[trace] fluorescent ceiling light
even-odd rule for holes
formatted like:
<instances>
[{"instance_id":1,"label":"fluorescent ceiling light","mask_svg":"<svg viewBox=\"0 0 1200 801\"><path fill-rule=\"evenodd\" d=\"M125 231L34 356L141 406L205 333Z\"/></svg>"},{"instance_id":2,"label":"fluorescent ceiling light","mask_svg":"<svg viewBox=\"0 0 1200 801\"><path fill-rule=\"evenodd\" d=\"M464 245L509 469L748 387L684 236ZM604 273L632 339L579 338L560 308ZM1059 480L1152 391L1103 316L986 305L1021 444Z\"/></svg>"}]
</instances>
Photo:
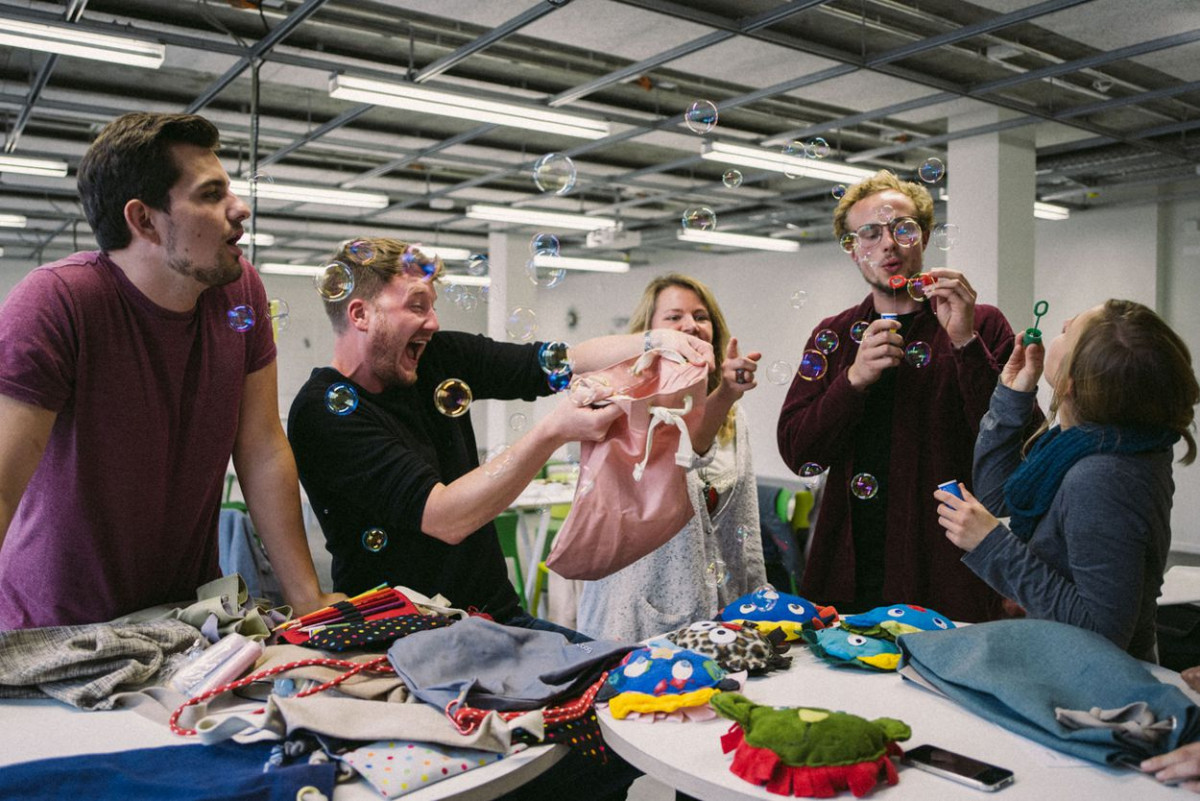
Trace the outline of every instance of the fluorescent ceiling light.
<instances>
[{"instance_id":1,"label":"fluorescent ceiling light","mask_svg":"<svg viewBox=\"0 0 1200 801\"><path fill-rule=\"evenodd\" d=\"M874 175L876 171L818 159L811 159L786 155L779 151L750 146L737 145L713 141L703 146L701 155L703 159L779 172L796 176L802 176L840 183L845 182L854 183Z\"/></svg>"},{"instance_id":2,"label":"fluorescent ceiling light","mask_svg":"<svg viewBox=\"0 0 1200 801\"><path fill-rule=\"evenodd\" d=\"M0 257L3 257L4 255L4 248L2 247L0 247Z\"/></svg>"},{"instance_id":3,"label":"fluorescent ceiling light","mask_svg":"<svg viewBox=\"0 0 1200 801\"><path fill-rule=\"evenodd\" d=\"M256 193L259 198L328 205L345 206L372 209L382 209L388 207L390 200L383 194L350 191L284 184L261 180L257 182ZM248 180L236 179L230 181L230 188L236 194L245 198L250 197L250 186Z\"/></svg>"},{"instance_id":4,"label":"fluorescent ceiling light","mask_svg":"<svg viewBox=\"0 0 1200 801\"><path fill-rule=\"evenodd\" d=\"M27 224L27 217L20 215L4 214L0 214L0 227L24 228Z\"/></svg>"},{"instance_id":5,"label":"fluorescent ceiling light","mask_svg":"<svg viewBox=\"0 0 1200 801\"><path fill-rule=\"evenodd\" d=\"M436 90L410 83L394 83L343 75L333 75L330 80L329 95L335 98L394 107L408 111L419 112L492 123L548 133L555 133L589 139L599 139L610 134L607 123L538 106L513 104L486 100L478 97Z\"/></svg>"},{"instance_id":6,"label":"fluorescent ceiling light","mask_svg":"<svg viewBox=\"0 0 1200 801\"><path fill-rule=\"evenodd\" d=\"M134 39L87 32L73 25L53 26L44 24L5 19L0 31L0 44L39 51L156 69L161 66L165 55L165 48L162 44L146 42Z\"/></svg>"},{"instance_id":7,"label":"fluorescent ceiling light","mask_svg":"<svg viewBox=\"0 0 1200 801\"><path fill-rule=\"evenodd\" d=\"M68 165L65 161L25 158L0 154L0 172L28 174L41 176L58 177L66 176L68 169Z\"/></svg>"},{"instance_id":8,"label":"fluorescent ceiling light","mask_svg":"<svg viewBox=\"0 0 1200 801\"><path fill-rule=\"evenodd\" d=\"M473 251L467 249L459 248L435 246L429 246L418 243L413 245L424 254L430 256L435 256L440 258L444 261L464 261L469 259L473 255Z\"/></svg>"},{"instance_id":9,"label":"fluorescent ceiling light","mask_svg":"<svg viewBox=\"0 0 1200 801\"><path fill-rule=\"evenodd\" d=\"M294 276L311 277L322 275L326 269L325 266L278 263L265 263L258 268L259 273ZM491 280L489 276L479 276L452 274L443 273L440 277L441 282L463 286L478 286L483 287L490 286Z\"/></svg>"},{"instance_id":10,"label":"fluorescent ceiling light","mask_svg":"<svg viewBox=\"0 0 1200 801\"><path fill-rule=\"evenodd\" d=\"M577 258L543 255L535 255L533 259L534 265L538 267L616 273L628 273L631 265L623 261Z\"/></svg>"},{"instance_id":11,"label":"fluorescent ceiling light","mask_svg":"<svg viewBox=\"0 0 1200 801\"><path fill-rule=\"evenodd\" d=\"M677 233L677 237L679 241L703 244L717 245L784 252L798 252L801 246L797 241L728 233L684 230Z\"/></svg>"},{"instance_id":12,"label":"fluorescent ceiling light","mask_svg":"<svg viewBox=\"0 0 1200 801\"><path fill-rule=\"evenodd\" d=\"M253 241L256 246L265 247L271 247L275 245L276 239L274 235L269 233L255 233L253 236ZM251 239L251 234L247 230L238 241L238 245L250 243Z\"/></svg>"},{"instance_id":13,"label":"fluorescent ceiling light","mask_svg":"<svg viewBox=\"0 0 1200 801\"><path fill-rule=\"evenodd\" d=\"M521 208L514 208L485 205L473 205L467 207L466 214L468 218L560 229L594 230L604 228L614 228L618 225L616 219L582 215L544 212Z\"/></svg>"},{"instance_id":14,"label":"fluorescent ceiling light","mask_svg":"<svg viewBox=\"0 0 1200 801\"><path fill-rule=\"evenodd\" d=\"M468 286L489 287L491 283L490 276L479 276L456 274L444 274L440 275L440 280L446 284L451 284L459 286Z\"/></svg>"},{"instance_id":15,"label":"fluorescent ceiling light","mask_svg":"<svg viewBox=\"0 0 1200 801\"><path fill-rule=\"evenodd\" d=\"M1070 212L1069 208L1063 206L1037 201L1034 202L1034 217L1043 219L1059 221L1068 219Z\"/></svg>"}]
</instances>

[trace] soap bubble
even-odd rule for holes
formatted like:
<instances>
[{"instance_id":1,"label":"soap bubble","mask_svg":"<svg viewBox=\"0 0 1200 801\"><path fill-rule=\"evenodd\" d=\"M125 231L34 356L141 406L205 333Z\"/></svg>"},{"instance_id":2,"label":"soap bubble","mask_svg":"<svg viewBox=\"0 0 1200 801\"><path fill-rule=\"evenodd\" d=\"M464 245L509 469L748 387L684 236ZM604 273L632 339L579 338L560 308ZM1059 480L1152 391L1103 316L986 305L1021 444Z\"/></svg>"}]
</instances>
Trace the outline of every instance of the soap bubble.
<instances>
[{"instance_id":1,"label":"soap bubble","mask_svg":"<svg viewBox=\"0 0 1200 801\"><path fill-rule=\"evenodd\" d=\"M945 173L946 168L943 162L936 157L932 157L923 162L918 169L918 174L921 180L926 183L935 183L941 180Z\"/></svg>"},{"instance_id":2,"label":"soap bubble","mask_svg":"<svg viewBox=\"0 0 1200 801\"><path fill-rule=\"evenodd\" d=\"M795 290L791 296L791 304L794 309L801 309L806 303L808 298L806 290Z\"/></svg>"},{"instance_id":3,"label":"soap bubble","mask_svg":"<svg viewBox=\"0 0 1200 801\"><path fill-rule=\"evenodd\" d=\"M371 264L375 259L377 254L373 245L363 240L356 240L347 246L347 252L360 264L365 266Z\"/></svg>"},{"instance_id":4,"label":"soap bubble","mask_svg":"<svg viewBox=\"0 0 1200 801\"><path fill-rule=\"evenodd\" d=\"M832 197L838 200L843 198L847 190L846 186L842 184L836 184L831 190Z\"/></svg>"},{"instance_id":5,"label":"soap bubble","mask_svg":"<svg viewBox=\"0 0 1200 801\"><path fill-rule=\"evenodd\" d=\"M795 372L793 367L787 361L777 360L768 367L767 376L769 382L776 385L782 385L790 383Z\"/></svg>"},{"instance_id":6,"label":"soap bubble","mask_svg":"<svg viewBox=\"0 0 1200 801\"><path fill-rule=\"evenodd\" d=\"M802 379L811 381L821 379L824 375L827 368L827 360L824 354L816 350L806 350L803 354L798 372Z\"/></svg>"},{"instance_id":7,"label":"soap bubble","mask_svg":"<svg viewBox=\"0 0 1200 801\"><path fill-rule=\"evenodd\" d=\"M504 473L512 461L512 455L507 445L502 444L490 450L487 455L487 459L483 467L485 474L494 478Z\"/></svg>"},{"instance_id":8,"label":"soap bubble","mask_svg":"<svg viewBox=\"0 0 1200 801\"><path fill-rule=\"evenodd\" d=\"M372 553L378 553L385 549L388 544L388 535L384 530L377 528L369 528L362 533L361 538L361 542L364 549Z\"/></svg>"},{"instance_id":9,"label":"soap bubble","mask_svg":"<svg viewBox=\"0 0 1200 801\"><path fill-rule=\"evenodd\" d=\"M342 261L335 261L326 265L314 278L314 285L319 294L328 302L337 302L343 300L353 291L355 283L353 269Z\"/></svg>"},{"instance_id":10,"label":"soap bubble","mask_svg":"<svg viewBox=\"0 0 1200 801\"><path fill-rule=\"evenodd\" d=\"M468 288L464 288L455 300L455 305L464 311L468 312L472 311L477 307L478 301L478 297Z\"/></svg>"},{"instance_id":11,"label":"soap bubble","mask_svg":"<svg viewBox=\"0 0 1200 801\"><path fill-rule=\"evenodd\" d=\"M536 255L526 263L526 274L530 281L536 286L549 289L557 286L565 279L566 269L558 267L541 266L537 263L539 256L553 256L553 254L544 253Z\"/></svg>"},{"instance_id":12,"label":"soap bubble","mask_svg":"<svg viewBox=\"0 0 1200 801\"><path fill-rule=\"evenodd\" d=\"M508 424L510 429L516 432L519 432L524 430L527 424L527 418L525 414L518 412L513 414L509 417Z\"/></svg>"},{"instance_id":13,"label":"soap bubble","mask_svg":"<svg viewBox=\"0 0 1200 801\"><path fill-rule=\"evenodd\" d=\"M472 403L473 397L470 387L463 381L457 378L449 378L444 380L435 388L434 397L435 408L443 415L453 418L459 417L466 413Z\"/></svg>"},{"instance_id":14,"label":"soap bubble","mask_svg":"<svg viewBox=\"0 0 1200 801\"><path fill-rule=\"evenodd\" d=\"M567 343L560 341L543 343L538 350L539 365L546 374L556 373L570 368Z\"/></svg>"},{"instance_id":15,"label":"soap bubble","mask_svg":"<svg viewBox=\"0 0 1200 801\"><path fill-rule=\"evenodd\" d=\"M488 258L486 254L480 254L476 253L469 256L467 263L467 270L470 275L477 276L481 276L485 275L489 272L490 266Z\"/></svg>"},{"instance_id":16,"label":"soap bubble","mask_svg":"<svg viewBox=\"0 0 1200 801\"><path fill-rule=\"evenodd\" d=\"M923 368L929 364L931 360L931 348L926 342L917 340L910 343L906 346L904 357L907 362L915 368Z\"/></svg>"},{"instance_id":17,"label":"soap bubble","mask_svg":"<svg viewBox=\"0 0 1200 801\"><path fill-rule=\"evenodd\" d=\"M801 465L798 474L806 487L811 489L816 486L819 481L821 474L825 472L825 468L820 464L813 462L808 462Z\"/></svg>"},{"instance_id":18,"label":"soap bubble","mask_svg":"<svg viewBox=\"0 0 1200 801\"><path fill-rule=\"evenodd\" d=\"M855 497L864 500L874 498L878 491L878 480L872 475L866 472L857 474L851 479L850 490Z\"/></svg>"},{"instance_id":19,"label":"soap bubble","mask_svg":"<svg viewBox=\"0 0 1200 801\"><path fill-rule=\"evenodd\" d=\"M547 374L547 382L552 391L556 393L568 389L573 374L569 367L553 372Z\"/></svg>"},{"instance_id":20,"label":"soap bubble","mask_svg":"<svg viewBox=\"0 0 1200 801\"><path fill-rule=\"evenodd\" d=\"M537 233L531 238L530 245L530 253L535 256L539 254L545 255L560 256L560 241L555 235L547 233Z\"/></svg>"},{"instance_id":21,"label":"soap bubble","mask_svg":"<svg viewBox=\"0 0 1200 801\"><path fill-rule=\"evenodd\" d=\"M328 387L325 394L325 405L328 411L339 416L344 416L350 414L357 408L359 401L358 393L352 385L344 382L336 382Z\"/></svg>"},{"instance_id":22,"label":"soap bubble","mask_svg":"<svg viewBox=\"0 0 1200 801\"><path fill-rule=\"evenodd\" d=\"M505 324L506 332L510 339L525 342L532 340L538 329L536 313L530 309L522 307L516 307L510 313Z\"/></svg>"},{"instance_id":23,"label":"soap bubble","mask_svg":"<svg viewBox=\"0 0 1200 801\"><path fill-rule=\"evenodd\" d=\"M408 246L402 255L400 260L405 274L426 281L431 280L437 273L441 265L440 260L422 253L416 246Z\"/></svg>"},{"instance_id":24,"label":"soap bubble","mask_svg":"<svg viewBox=\"0 0 1200 801\"><path fill-rule=\"evenodd\" d=\"M255 325L255 314L253 308L247 305L239 305L234 307L227 312L227 322L230 328L236 332L243 333L250 330Z\"/></svg>"},{"instance_id":25,"label":"soap bubble","mask_svg":"<svg viewBox=\"0 0 1200 801\"><path fill-rule=\"evenodd\" d=\"M915 301L925 301L927 298L927 291L933 287L936 281L929 273L920 273L911 277L908 282L908 293Z\"/></svg>"},{"instance_id":26,"label":"soap bubble","mask_svg":"<svg viewBox=\"0 0 1200 801\"><path fill-rule=\"evenodd\" d=\"M709 586L716 587L722 587L729 581L730 575L726 563L720 559L714 559L708 563L705 569L705 581Z\"/></svg>"},{"instance_id":27,"label":"soap bubble","mask_svg":"<svg viewBox=\"0 0 1200 801\"><path fill-rule=\"evenodd\" d=\"M718 109L710 100L698 100L691 105L684 116L685 125L696 134L705 134L711 131L718 121Z\"/></svg>"},{"instance_id":28,"label":"soap bubble","mask_svg":"<svg viewBox=\"0 0 1200 801\"><path fill-rule=\"evenodd\" d=\"M897 222L892 230L892 236L897 245L901 247L911 247L921 242L923 232L918 222L914 219L908 219Z\"/></svg>"},{"instance_id":29,"label":"soap bubble","mask_svg":"<svg viewBox=\"0 0 1200 801\"><path fill-rule=\"evenodd\" d=\"M862 339L869 324L867 320L857 320L850 328L850 338L856 343L861 343Z\"/></svg>"},{"instance_id":30,"label":"soap bubble","mask_svg":"<svg viewBox=\"0 0 1200 801\"><path fill-rule=\"evenodd\" d=\"M736 188L742 185L743 181L743 174L738 169L729 169L723 174L722 181L727 188Z\"/></svg>"},{"instance_id":31,"label":"soap bubble","mask_svg":"<svg viewBox=\"0 0 1200 801\"><path fill-rule=\"evenodd\" d=\"M752 532L749 526L739 525L735 532L735 541L740 544L743 545L747 544L752 538Z\"/></svg>"},{"instance_id":32,"label":"soap bubble","mask_svg":"<svg viewBox=\"0 0 1200 801\"><path fill-rule=\"evenodd\" d=\"M562 195L568 194L575 186L577 175L576 167L573 162L568 156L558 153L549 153L538 159L533 168L532 174L535 185L541 192Z\"/></svg>"},{"instance_id":33,"label":"soap bubble","mask_svg":"<svg viewBox=\"0 0 1200 801\"><path fill-rule=\"evenodd\" d=\"M932 234L932 239L934 244L939 250L946 251L950 250L958 242L959 228L956 224L943 223L934 227Z\"/></svg>"},{"instance_id":34,"label":"soap bubble","mask_svg":"<svg viewBox=\"0 0 1200 801\"><path fill-rule=\"evenodd\" d=\"M716 229L717 217L714 211L707 207L690 207L682 215L681 222L683 229L695 231L711 231Z\"/></svg>"},{"instance_id":35,"label":"soap bubble","mask_svg":"<svg viewBox=\"0 0 1200 801\"><path fill-rule=\"evenodd\" d=\"M830 329L823 329L814 336L814 344L817 350L826 355L830 354L837 350L840 343L840 339L836 333Z\"/></svg>"},{"instance_id":36,"label":"soap bubble","mask_svg":"<svg viewBox=\"0 0 1200 801\"><path fill-rule=\"evenodd\" d=\"M799 140L793 140L784 145L781 152L783 156L794 159L804 159L808 158L807 147L805 143ZM788 178L793 179L803 176L798 166L790 163L785 163L783 170L784 175Z\"/></svg>"},{"instance_id":37,"label":"soap bubble","mask_svg":"<svg viewBox=\"0 0 1200 801\"><path fill-rule=\"evenodd\" d=\"M885 224L890 223L897 216L894 207L889 204L885 204L880 206L877 212L877 217L879 222Z\"/></svg>"},{"instance_id":38,"label":"soap bubble","mask_svg":"<svg viewBox=\"0 0 1200 801\"><path fill-rule=\"evenodd\" d=\"M830 155L831 149L826 140L820 137L816 137L807 144L805 151L808 157L814 159L824 159Z\"/></svg>"},{"instance_id":39,"label":"soap bubble","mask_svg":"<svg viewBox=\"0 0 1200 801\"><path fill-rule=\"evenodd\" d=\"M290 319L290 305L284 300L275 298L268 301L268 307L271 321L274 329L277 334L287 329Z\"/></svg>"}]
</instances>

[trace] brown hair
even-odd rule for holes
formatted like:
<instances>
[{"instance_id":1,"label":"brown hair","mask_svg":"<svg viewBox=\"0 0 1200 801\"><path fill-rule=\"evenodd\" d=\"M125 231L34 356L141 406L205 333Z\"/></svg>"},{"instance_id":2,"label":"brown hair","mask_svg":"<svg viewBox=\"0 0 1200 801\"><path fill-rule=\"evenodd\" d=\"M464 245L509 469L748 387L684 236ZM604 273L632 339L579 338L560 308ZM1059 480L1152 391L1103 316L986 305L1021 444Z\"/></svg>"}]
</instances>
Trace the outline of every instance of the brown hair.
<instances>
[{"instance_id":1,"label":"brown hair","mask_svg":"<svg viewBox=\"0 0 1200 801\"><path fill-rule=\"evenodd\" d=\"M1088 319L1071 352L1065 355L1059 370L1059 387L1055 387L1051 404L1051 419L1057 412L1063 396L1061 387L1068 385L1073 414L1080 420L1095 424L1167 429L1180 435L1188 447L1181 463L1190 464L1195 459L1197 448L1192 432L1194 428L1194 407L1200 400L1200 392L1188 347L1160 316L1142 304L1126 300L1110 299L1103 304L1100 312Z\"/></svg>"},{"instance_id":2,"label":"brown hair","mask_svg":"<svg viewBox=\"0 0 1200 801\"><path fill-rule=\"evenodd\" d=\"M654 277L646 287L630 319L629 329L631 333L639 333L649 329L654 315L659 294L668 287L674 286L694 292L707 310L713 327L713 345L715 368L708 374L707 391L711 393L720 385L723 361L730 339L729 329L722 312L712 292L705 284L694 278L676 272ZM735 414L733 408L718 432L720 442L726 442L733 433Z\"/></svg>"},{"instance_id":3,"label":"brown hair","mask_svg":"<svg viewBox=\"0 0 1200 801\"><path fill-rule=\"evenodd\" d=\"M219 132L209 121L197 115L136 112L123 115L107 125L90 146L80 163L77 179L79 193L89 223L102 250L111 251L127 247L133 238L124 217L124 207L131 199L139 199L151 208L170 212L169 192L181 175L171 151L173 144L188 144L215 150L219 143Z\"/></svg>"},{"instance_id":4,"label":"brown hair","mask_svg":"<svg viewBox=\"0 0 1200 801\"><path fill-rule=\"evenodd\" d=\"M425 256L415 246L400 240L379 237L354 239L344 242L334 255L331 264L339 263L348 268L353 277L353 287L347 295L338 300L325 302L325 309L336 335L343 333L348 325L346 310L352 299L374 300L395 276L404 274L417 275L430 281L440 278L444 266L439 258ZM429 276L421 269L416 269L414 264L433 271Z\"/></svg>"},{"instance_id":5,"label":"brown hair","mask_svg":"<svg viewBox=\"0 0 1200 801\"><path fill-rule=\"evenodd\" d=\"M898 179L896 175L886 170L881 170L874 175L849 187L834 210L833 226L835 238L840 241L845 234L850 232L846 223L846 218L851 208L859 201L871 195L887 190L898 191L911 199L916 209L916 218L923 231L927 232L931 230L934 224L934 206L932 198L925 187L912 182L904 182Z\"/></svg>"}]
</instances>

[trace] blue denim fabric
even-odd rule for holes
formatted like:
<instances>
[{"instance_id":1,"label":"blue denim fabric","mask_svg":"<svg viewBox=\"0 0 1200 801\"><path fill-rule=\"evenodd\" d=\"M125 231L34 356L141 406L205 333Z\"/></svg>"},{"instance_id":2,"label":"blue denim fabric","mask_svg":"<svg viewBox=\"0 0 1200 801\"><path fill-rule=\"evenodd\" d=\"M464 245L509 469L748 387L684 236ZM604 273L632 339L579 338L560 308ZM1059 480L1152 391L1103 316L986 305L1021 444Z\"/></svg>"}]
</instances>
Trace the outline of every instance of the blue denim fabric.
<instances>
[{"instance_id":1,"label":"blue denim fabric","mask_svg":"<svg viewBox=\"0 0 1200 801\"><path fill-rule=\"evenodd\" d=\"M1137 660L1098 633L1048 620L1021 619L996 621L949 630L902 635L897 641L903 653L899 671L913 670L967 710L1044 745L1090 761L1111 765L1134 765L1148 757L1167 752L1200 738L1200 710L1179 688L1159 681ZM1175 718L1175 728L1156 744L1124 739L1110 729L1069 729L1055 720L1055 707L1076 710L1116 709L1137 701L1146 702L1157 719Z\"/></svg>"}]
</instances>

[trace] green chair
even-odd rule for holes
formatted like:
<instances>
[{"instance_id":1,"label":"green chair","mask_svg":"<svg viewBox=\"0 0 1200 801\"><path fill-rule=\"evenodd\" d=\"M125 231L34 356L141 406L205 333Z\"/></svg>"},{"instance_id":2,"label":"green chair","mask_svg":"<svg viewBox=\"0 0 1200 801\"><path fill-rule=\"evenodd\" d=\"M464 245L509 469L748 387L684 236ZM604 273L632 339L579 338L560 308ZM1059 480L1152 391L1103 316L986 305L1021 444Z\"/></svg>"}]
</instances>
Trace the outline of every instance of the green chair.
<instances>
[{"instance_id":1,"label":"green chair","mask_svg":"<svg viewBox=\"0 0 1200 801\"><path fill-rule=\"evenodd\" d=\"M237 479L236 474L227 474L226 481L225 494L220 508L225 509L234 509L243 512L249 512L246 504L242 501L231 499L232 490L233 486Z\"/></svg>"},{"instance_id":2,"label":"green chair","mask_svg":"<svg viewBox=\"0 0 1200 801\"><path fill-rule=\"evenodd\" d=\"M517 539L517 528L518 516L516 512L510 511L504 511L494 521L503 555L506 559L511 559L514 566L514 583L522 608L529 609L524 589L525 583L524 572L522 568L520 551Z\"/></svg>"}]
</instances>

